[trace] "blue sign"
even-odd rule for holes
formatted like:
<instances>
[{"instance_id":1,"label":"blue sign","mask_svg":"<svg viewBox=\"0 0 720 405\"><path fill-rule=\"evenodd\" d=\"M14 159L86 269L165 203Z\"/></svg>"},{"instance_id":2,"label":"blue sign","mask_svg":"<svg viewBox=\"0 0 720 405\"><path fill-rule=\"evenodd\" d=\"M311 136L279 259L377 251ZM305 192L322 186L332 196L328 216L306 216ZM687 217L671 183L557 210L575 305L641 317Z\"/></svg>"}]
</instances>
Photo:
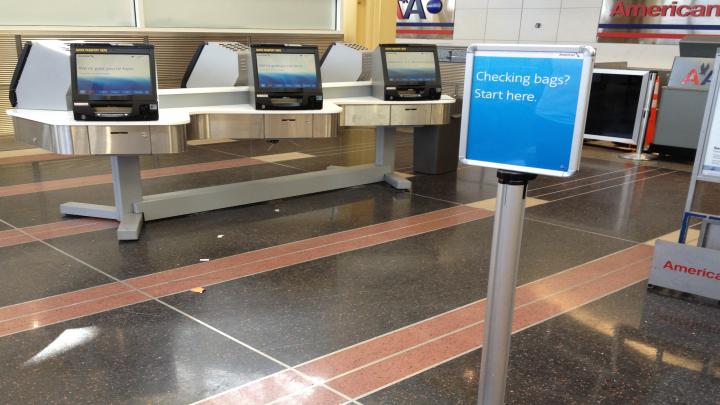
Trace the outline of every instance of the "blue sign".
<instances>
[{"instance_id":1,"label":"blue sign","mask_svg":"<svg viewBox=\"0 0 720 405\"><path fill-rule=\"evenodd\" d=\"M464 119L464 163L548 175L569 176L577 170L590 76L589 71L592 59L590 54L590 65L584 55L564 55L552 54L545 57L541 54L516 56L509 51L506 56L497 52L487 55L478 52L472 56L471 70L467 72L471 85L466 84Z\"/></svg>"}]
</instances>

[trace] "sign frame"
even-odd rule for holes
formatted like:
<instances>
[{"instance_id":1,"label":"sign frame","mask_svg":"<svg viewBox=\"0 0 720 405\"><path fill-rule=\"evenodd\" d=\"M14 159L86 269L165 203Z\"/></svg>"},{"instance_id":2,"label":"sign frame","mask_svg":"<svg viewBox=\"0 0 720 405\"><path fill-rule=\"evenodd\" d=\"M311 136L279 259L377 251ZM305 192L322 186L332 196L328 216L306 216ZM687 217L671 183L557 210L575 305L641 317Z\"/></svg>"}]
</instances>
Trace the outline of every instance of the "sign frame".
<instances>
[{"instance_id":1,"label":"sign frame","mask_svg":"<svg viewBox=\"0 0 720 405\"><path fill-rule=\"evenodd\" d=\"M711 82L702 123L697 150L690 183L678 242L685 243L691 219L710 220L720 219L717 215L692 211L698 181L702 181L720 183L720 176L715 177L703 174L703 170L705 163L707 150L712 129L718 106L718 94L720 94L720 80L713 79ZM715 71L720 68L720 51L716 53L713 69Z\"/></svg>"},{"instance_id":2,"label":"sign frame","mask_svg":"<svg viewBox=\"0 0 720 405\"><path fill-rule=\"evenodd\" d=\"M700 137L693 170L693 177L691 181L691 186L688 197L691 204L694 195L695 187L697 181L704 181L720 183L720 172L718 176L709 176L704 174L704 168L714 123L718 127L717 130L720 131L720 114L716 114L718 106L718 96L720 93L720 80L712 80L709 91L708 98L705 108L703 123L701 128ZM713 70L716 70L720 65L720 51L715 58ZM690 211L690 206L688 206L686 211ZM713 122L717 119L717 123Z\"/></svg>"},{"instance_id":3,"label":"sign frame","mask_svg":"<svg viewBox=\"0 0 720 405\"><path fill-rule=\"evenodd\" d=\"M515 44L472 44L467 48L464 92L467 96L463 99L459 159L463 164L558 177L571 177L579 168L580 158L583 142L586 113L588 105L595 52L594 47L578 45L537 45ZM473 160L467 158L467 147L472 89L474 72L474 56L518 57L535 58L551 58L564 59L581 58L583 62L581 72L579 91L575 113L575 119L569 164L566 171L554 170L524 166L519 166L496 162Z\"/></svg>"}]
</instances>

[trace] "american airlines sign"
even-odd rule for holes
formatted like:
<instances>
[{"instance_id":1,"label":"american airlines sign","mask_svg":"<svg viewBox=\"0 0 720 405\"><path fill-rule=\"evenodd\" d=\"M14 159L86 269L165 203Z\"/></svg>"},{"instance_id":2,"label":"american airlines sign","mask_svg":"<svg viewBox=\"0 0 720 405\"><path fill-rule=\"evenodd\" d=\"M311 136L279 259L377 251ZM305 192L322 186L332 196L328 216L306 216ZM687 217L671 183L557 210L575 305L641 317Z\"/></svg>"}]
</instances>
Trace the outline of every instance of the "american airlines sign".
<instances>
[{"instance_id":1,"label":"american airlines sign","mask_svg":"<svg viewBox=\"0 0 720 405\"><path fill-rule=\"evenodd\" d=\"M720 35L720 0L604 0L598 28L598 41L603 42L642 42L671 44L688 35Z\"/></svg>"}]
</instances>

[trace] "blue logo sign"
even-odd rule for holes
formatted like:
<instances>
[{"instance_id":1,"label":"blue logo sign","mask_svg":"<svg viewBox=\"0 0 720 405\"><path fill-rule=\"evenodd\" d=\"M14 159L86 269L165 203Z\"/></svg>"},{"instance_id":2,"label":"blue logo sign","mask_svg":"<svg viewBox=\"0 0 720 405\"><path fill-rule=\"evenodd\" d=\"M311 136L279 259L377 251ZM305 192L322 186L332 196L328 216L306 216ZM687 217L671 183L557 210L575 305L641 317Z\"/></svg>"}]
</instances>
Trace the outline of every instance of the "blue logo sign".
<instances>
[{"instance_id":1,"label":"blue logo sign","mask_svg":"<svg viewBox=\"0 0 720 405\"><path fill-rule=\"evenodd\" d=\"M402 15L402 19L409 19L413 14L417 14L421 20L427 18L425 11L426 11L431 14L437 14L441 12L443 8L443 4L442 0L429 0L424 8L421 0L399 0L399 3L405 3L406 5L405 9Z\"/></svg>"},{"instance_id":2,"label":"blue logo sign","mask_svg":"<svg viewBox=\"0 0 720 405\"><path fill-rule=\"evenodd\" d=\"M583 67L582 58L518 57L476 56L474 60L471 93L464 96L469 99L466 159L470 160L559 172L570 172L571 159Z\"/></svg>"},{"instance_id":3,"label":"blue logo sign","mask_svg":"<svg viewBox=\"0 0 720 405\"><path fill-rule=\"evenodd\" d=\"M422 38L445 39L452 39L454 31L454 22L455 0L397 0L396 34L398 38Z\"/></svg>"},{"instance_id":4,"label":"blue logo sign","mask_svg":"<svg viewBox=\"0 0 720 405\"><path fill-rule=\"evenodd\" d=\"M426 6L429 13L433 14L437 14L441 12L443 8L443 4L441 0L429 0Z\"/></svg>"}]
</instances>

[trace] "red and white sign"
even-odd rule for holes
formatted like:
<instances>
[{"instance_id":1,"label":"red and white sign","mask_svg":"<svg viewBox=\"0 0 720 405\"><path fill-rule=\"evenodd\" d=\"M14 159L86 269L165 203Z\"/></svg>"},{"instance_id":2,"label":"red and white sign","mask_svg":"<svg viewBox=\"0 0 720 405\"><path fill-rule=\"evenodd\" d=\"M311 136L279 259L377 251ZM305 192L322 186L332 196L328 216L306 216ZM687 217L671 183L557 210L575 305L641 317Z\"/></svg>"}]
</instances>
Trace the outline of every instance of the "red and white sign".
<instances>
[{"instance_id":1,"label":"red and white sign","mask_svg":"<svg viewBox=\"0 0 720 405\"><path fill-rule=\"evenodd\" d=\"M720 300L720 251L681 244L664 241L657 241L655 248L649 284L672 289L705 297Z\"/></svg>"},{"instance_id":2,"label":"red and white sign","mask_svg":"<svg viewBox=\"0 0 720 405\"><path fill-rule=\"evenodd\" d=\"M602 42L636 42L675 43L680 39L688 35L720 35L720 0L604 0L598 28L598 40Z\"/></svg>"}]
</instances>

